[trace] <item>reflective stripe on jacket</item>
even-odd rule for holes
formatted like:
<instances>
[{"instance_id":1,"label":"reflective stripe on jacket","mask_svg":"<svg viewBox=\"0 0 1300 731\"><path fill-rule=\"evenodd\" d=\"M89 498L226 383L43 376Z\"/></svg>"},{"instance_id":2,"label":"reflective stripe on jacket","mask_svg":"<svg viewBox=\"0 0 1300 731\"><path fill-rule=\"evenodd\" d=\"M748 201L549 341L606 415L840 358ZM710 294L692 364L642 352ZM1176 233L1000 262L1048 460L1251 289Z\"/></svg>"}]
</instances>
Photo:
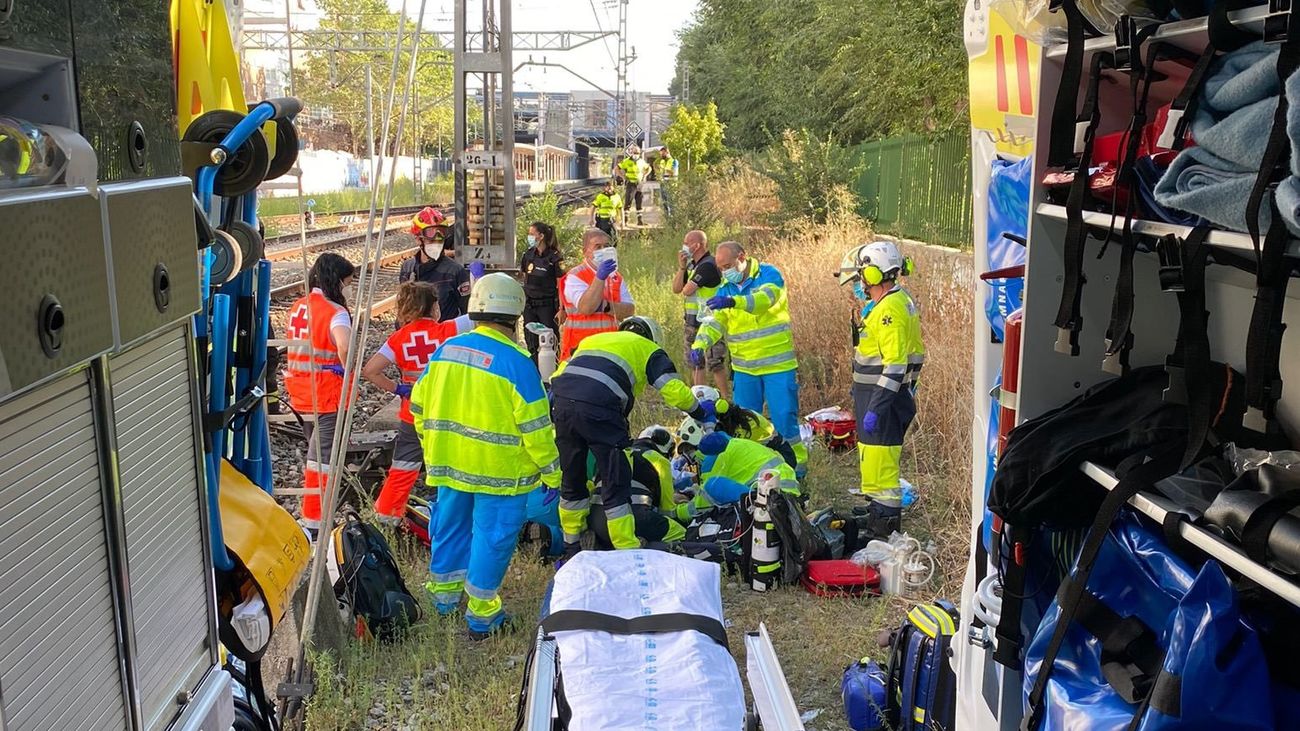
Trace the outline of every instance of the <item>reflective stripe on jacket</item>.
<instances>
[{"instance_id":1,"label":"reflective stripe on jacket","mask_svg":"<svg viewBox=\"0 0 1300 731\"><path fill-rule=\"evenodd\" d=\"M593 202L594 213L598 217L613 219L622 207L622 203L621 196L617 193L608 195L603 192L597 194Z\"/></svg>"},{"instance_id":2,"label":"reflective stripe on jacket","mask_svg":"<svg viewBox=\"0 0 1300 731\"><path fill-rule=\"evenodd\" d=\"M882 401L906 387L911 389L917 382L926 357L921 335L919 309L906 291L896 286L872 307L864 319L859 332L859 341L854 354L853 376L855 389L870 388L880 393L872 395L872 402Z\"/></svg>"},{"instance_id":3,"label":"reflective stripe on jacket","mask_svg":"<svg viewBox=\"0 0 1300 731\"><path fill-rule=\"evenodd\" d=\"M332 334L331 324L337 315L347 315L346 308L328 299L318 288L294 303L286 329L290 344L287 349L285 387L292 407L298 412L313 413L335 413L342 399L344 387L342 376L321 369L324 365L342 366Z\"/></svg>"},{"instance_id":4,"label":"reflective stripe on jacket","mask_svg":"<svg viewBox=\"0 0 1300 731\"><path fill-rule=\"evenodd\" d=\"M796 495L800 494L800 487L793 470L779 453L752 440L737 438L731 438L722 454L705 456L701 463L699 481L702 486L710 477L723 477L751 487L766 469L776 470L779 476L779 487L784 491Z\"/></svg>"},{"instance_id":5,"label":"reflective stripe on jacket","mask_svg":"<svg viewBox=\"0 0 1300 731\"><path fill-rule=\"evenodd\" d=\"M512 495L525 494L541 485L558 488L560 475L554 428L550 419L549 404L538 372L525 349L489 327L482 326L449 340L435 352L426 371L413 388L411 410L424 457L427 485L449 487L466 492Z\"/></svg>"},{"instance_id":6,"label":"reflective stripe on jacket","mask_svg":"<svg viewBox=\"0 0 1300 731\"><path fill-rule=\"evenodd\" d=\"M698 411L699 406L690 389L681 378L669 356L653 342L635 333L623 331L594 334L584 339L569 359L562 363L552 376L552 390L555 396L606 407L629 414L636 399L649 384L659 391L668 405L686 412Z\"/></svg>"},{"instance_id":7,"label":"reflective stripe on jacket","mask_svg":"<svg viewBox=\"0 0 1300 731\"><path fill-rule=\"evenodd\" d=\"M734 297L735 307L713 311L703 319L693 347L704 351L719 341L725 341L734 371L758 376L787 371L797 367L785 284L781 273L774 266L749 259L749 277L739 285L725 283L715 291L715 295Z\"/></svg>"},{"instance_id":8,"label":"reflective stripe on jacket","mask_svg":"<svg viewBox=\"0 0 1300 731\"><path fill-rule=\"evenodd\" d=\"M423 373L432 355L444 341L470 328L467 315L449 321L438 322L430 318L420 318L398 329L385 342L386 355L399 371L401 383L414 384ZM399 418L406 423L413 423L409 400L402 399L399 410Z\"/></svg>"},{"instance_id":9,"label":"reflective stripe on jacket","mask_svg":"<svg viewBox=\"0 0 1300 731\"><path fill-rule=\"evenodd\" d=\"M567 359L585 338L598 333L616 331L617 321L612 311L596 312L588 315L578 314L578 301L570 302L565 292L564 280L559 286L560 299L566 316L561 333L560 359ZM607 303L621 303L622 278L616 271L606 280L604 298ZM577 277L591 287L595 280L595 271L584 262L567 273L565 277Z\"/></svg>"}]
</instances>

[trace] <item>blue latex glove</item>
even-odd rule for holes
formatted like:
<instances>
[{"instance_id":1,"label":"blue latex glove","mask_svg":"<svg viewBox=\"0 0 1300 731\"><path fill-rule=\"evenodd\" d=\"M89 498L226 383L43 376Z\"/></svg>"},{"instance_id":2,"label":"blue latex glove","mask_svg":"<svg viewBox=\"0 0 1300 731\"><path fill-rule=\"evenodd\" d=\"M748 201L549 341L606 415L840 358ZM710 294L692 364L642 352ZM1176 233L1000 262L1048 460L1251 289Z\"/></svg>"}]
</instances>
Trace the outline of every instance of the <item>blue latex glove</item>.
<instances>
[{"instance_id":1,"label":"blue latex glove","mask_svg":"<svg viewBox=\"0 0 1300 731\"><path fill-rule=\"evenodd\" d=\"M704 484L703 488L710 501L717 505L726 505L736 503L751 492L749 487L727 477L717 476L709 478Z\"/></svg>"},{"instance_id":2,"label":"blue latex glove","mask_svg":"<svg viewBox=\"0 0 1300 731\"><path fill-rule=\"evenodd\" d=\"M613 259L607 259L599 264L596 269L596 278L603 281L605 280L614 273L617 267L617 261Z\"/></svg>"},{"instance_id":3,"label":"blue latex glove","mask_svg":"<svg viewBox=\"0 0 1300 731\"><path fill-rule=\"evenodd\" d=\"M396 387L393 393L401 398L409 400L412 392L412 385L405 383L399 383Z\"/></svg>"},{"instance_id":4,"label":"blue latex glove","mask_svg":"<svg viewBox=\"0 0 1300 731\"><path fill-rule=\"evenodd\" d=\"M718 455L725 451L730 440L729 436L722 432L715 431L704 436L701 440L699 447L700 452L706 455Z\"/></svg>"},{"instance_id":5,"label":"blue latex glove","mask_svg":"<svg viewBox=\"0 0 1300 731\"><path fill-rule=\"evenodd\" d=\"M474 279L481 278L485 273L486 269L484 262L476 260L470 263L469 268L469 272Z\"/></svg>"},{"instance_id":6,"label":"blue latex glove","mask_svg":"<svg viewBox=\"0 0 1300 731\"><path fill-rule=\"evenodd\" d=\"M874 434L878 427L879 423L879 414L874 411L870 411L862 418L862 427L865 434Z\"/></svg>"},{"instance_id":7,"label":"blue latex glove","mask_svg":"<svg viewBox=\"0 0 1300 731\"><path fill-rule=\"evenodd\" d=\"M344 367L340 365L334 365L332 364L323 366L322 370L336 375L343 378L345 372Z\"/></svg>"},{"instance_id":8,"label":"blue latex glove","mask_svg":"<svg viewBox=\"0 0 1300 731\"><path fill-rule=\"evenodd\" d=\"M708 400L703 400L698 403L703 412L703 416L697 420L703 423L716 423L717 419L717 414L715 402Z\"/></svg>"},{"instance_id":9,"label":"blue latex glove","mask_svg":"<svg viewBox=\"0 0 1300 731\"><path fill-rule=\"evenodd\" d=\"M694 348L689 353L688 360L690 365L694 368L702 368L705 362L704 357L704 352L702 349Z\"/></svg>"},{"instance_id":10,"label":"blue latex glove","mask_svg":"<svg viewBox=\"0 0 1300 731\"><path fill-rule=\"evenodd\" d=\"M548 507L560 498L560 490L557 488L544 488L544 496L542 504L544 507Z\"/></svg>"},{"instance_id":11,"label":"blue latex glove","mask_svg":"<svg viewBox=\"0 0 1300 731\"><path fill-rule=\"evenodd\" d=\"M709 309L714 310L718 310L731 308L735 306L735 302L734 297L719 295L709 299L706 304Z\"/></svg>"},{"instance_id":12,"label":"blue latex glove","mask_svg":"<svg viewBox=\"0 0 1300 731\"><path fill-rule=\"evenodd\" d=\"M678 492L682 492L693 486L694 480L692 476L688 474L683 474L675 479L673 486L674 491Z\"/></svg>"}]
</instances>

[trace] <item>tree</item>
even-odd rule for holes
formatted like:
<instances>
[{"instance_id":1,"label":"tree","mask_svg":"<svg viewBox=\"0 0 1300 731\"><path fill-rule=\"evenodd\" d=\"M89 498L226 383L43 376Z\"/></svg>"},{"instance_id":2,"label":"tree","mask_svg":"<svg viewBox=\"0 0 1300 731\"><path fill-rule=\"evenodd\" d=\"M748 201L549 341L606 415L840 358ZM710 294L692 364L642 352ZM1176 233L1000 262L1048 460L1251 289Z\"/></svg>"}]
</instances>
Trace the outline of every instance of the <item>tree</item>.
<instances>
[{"instance_id":1,"label":"tree","mask_svg":"<svg viewBox=\"0 0 1300 731\"><path fill-rule=\"evenodd\" d=\"M725 126L719 121L717 106L712 102L702 106L676 105L672 111L672 121L662 134L662 139L675 158L679 159L684 171L688 170L696 164L713 162L722 154Z\"/></svg>"},{"instance_id":2,"label":"tree","mask_svg":"<svg viewBox=\"0 0 1300 731\"><path fill-rule=\"evenodd\" d=\"M325 113L350 128L353 154L363 155L367 151L366 70L369 65L372 79L375 148L391 156L395 152L390 143L395 132L410 62L410 35L416 25L408 18L402 43L405 48L398 61L396 79L392 78L393 60L391 51L326 51L310 53L297 69L294 87L307 108ZM437 148L439 142L449 146L453 133L453 109L450 98L453 87L451 54L444 49L429 47L427 38L422 38L407 119L404 150L408 154L414 154L418 146L422 154ZM316 0L323 15L320 25L321 30L359 31L397 31L400 17L389 10L384 0ZM382 140L384 106L390 88L397 91L389 125L389 140Z\"/></svg>"},{"instance_id":3,"label":"tree","mask_svg":"<svg viewBox=\"0 0 1300 731\"><path fill-rule=\"evenodd\" d=\"M895 134L945 132L968 125L966 59L961 40L961 4L950 0L858 0L852 3L841 0L702 0L692 25L682 32L673 89L682 92L688 74L691 100L716 101L720 120L727 125L729 144L740 149L762 149L776 142L785 129L807 129L815 138L830 136L847 144Z\"/></svg>"}]
</instances>

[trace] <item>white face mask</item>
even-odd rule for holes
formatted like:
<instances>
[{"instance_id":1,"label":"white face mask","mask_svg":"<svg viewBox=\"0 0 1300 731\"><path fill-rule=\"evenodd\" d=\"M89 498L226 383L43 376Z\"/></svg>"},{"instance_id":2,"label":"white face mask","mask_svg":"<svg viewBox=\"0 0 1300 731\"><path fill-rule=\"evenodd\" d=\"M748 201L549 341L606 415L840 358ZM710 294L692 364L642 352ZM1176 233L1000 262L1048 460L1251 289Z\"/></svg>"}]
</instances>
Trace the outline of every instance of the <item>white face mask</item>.
<instances>
[{"instance_id":1,"label":"white face mask","mask_svg":"<svg viewBox=\"0 0 1300 731\"><path fill-rule=\"evenodd\" d=\"M425 256L431 260L435 261L439 259L443 256L444 252L443 244L441 242L427 241L421 244L421 249Z\"/></svg>"},{"instance_id":2,"label":"white face mask","mask_svg":"<svg viewBox=\"0 0 1300 731\"><path fill-rule=\"evenodd\" d=\"M528 248L534 248L537 244L537 240L535 236L531 234L527 234L527 240Z\"/></svg>"},{"instance_id":3,"label":"white face mask","mask_svg":"<svg viewBox=\"0 0 1300 731\"><path fill-rule=\"evenodd\" d=\"M357 289L355 283L346 285L342 289L342 293L346 300L351 303L355 303L357 298Z\"/></svg>"},{"instance_id":4,"label":"white face mask","mask_svg":"<svg viewBox=\"0 0 1300 731\"><path fill-rule=\"evenodd\" d=\"M682 248L682 253L688 256L691 256L692 254L691 250L689 246L683 245Z\"/></svg>"},{"instance_id":5,"label":"white face mask","mask_svg":"<svg viewBox=\"0 0 1300 731\"><path fill-rule=\"evenodd\" d=\"M732 284L739 284L744 278L744 271L745 269L743 261L738 261L733 267L723 271L722 275L725 281Z\"/></svg>"}]
</instances>

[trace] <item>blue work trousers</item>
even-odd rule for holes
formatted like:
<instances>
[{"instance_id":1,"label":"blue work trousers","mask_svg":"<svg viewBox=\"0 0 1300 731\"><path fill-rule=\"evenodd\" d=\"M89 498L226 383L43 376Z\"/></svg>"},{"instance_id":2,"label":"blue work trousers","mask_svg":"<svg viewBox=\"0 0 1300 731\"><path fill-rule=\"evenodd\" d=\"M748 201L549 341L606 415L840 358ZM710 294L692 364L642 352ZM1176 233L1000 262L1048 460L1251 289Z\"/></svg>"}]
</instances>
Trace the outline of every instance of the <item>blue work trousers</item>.
<instances>
[{"instance_id":1,"label":"blue work trousers","mask_svg":"<svg viewBox=\"0 0 1300 731\"><path fill-rule=\"evenodd\" d=\"M801 477L806 468L806 454L800 432L797 373L796 368L781 372L757 376L736 371L734 375L733 398L736 405L762 414L766 402L769 417L777 431L792 447L797 459L797 470Z\"/></svg>"},{"instance_id":2,"label":"blue work trousers","mask_svg":"<svg viewBox=\"0 0 1300 731\"><path fill-rule=\"evenodd\" d=\"M461 593L469 594L466 620L473 631L486 632L501 622L502 610L498 591L514 551L527 514L528 494L507 496L467 492L442 486L438 491L438 500L432 506L430 571L433 576L435 600L439 613L447 614L458 607Z\"/></svg>"}]
</instances>

